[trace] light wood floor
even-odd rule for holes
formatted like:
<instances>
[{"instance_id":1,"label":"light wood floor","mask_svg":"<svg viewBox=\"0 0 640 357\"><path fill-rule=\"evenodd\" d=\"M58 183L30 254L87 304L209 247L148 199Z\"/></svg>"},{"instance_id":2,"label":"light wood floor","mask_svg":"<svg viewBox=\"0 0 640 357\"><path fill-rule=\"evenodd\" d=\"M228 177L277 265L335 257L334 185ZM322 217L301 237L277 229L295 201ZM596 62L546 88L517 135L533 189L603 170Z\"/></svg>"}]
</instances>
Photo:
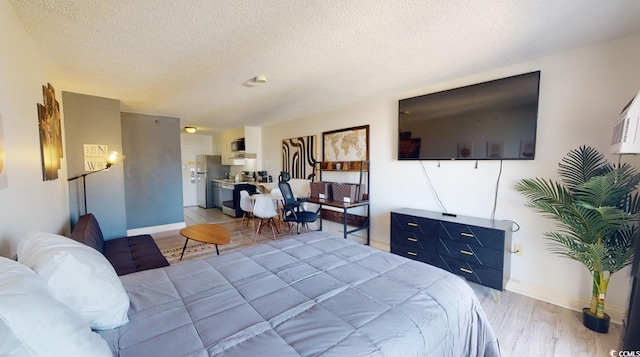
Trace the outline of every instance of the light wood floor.
<instances>
[{"instance_id":1,"label":"light wood floor","mask_svg":"<svg viewBox=\"0 0 640 357\"><path fill-rule=\"evenodd\" d=\"M589 330L582 325L581 313L508 291L500 293L499 304L495 300L489 288L470 283L476 293L498 338L503 357L524 356L530 357L539 356L549 357L554 356L607 357L612 349L619 350L622 344L623 328L619 325L611 323L608 334L600 334ZM202 223L217 223L235 219L222 214L219 209L204 209L197 207L185 207L185 221L187 225ZM238 229L231 232L232 236L254 234L251 226L243 226L238 223ZM287 229L278 235L279 238L287 235Z\"/></svg>"},{"instance_id":2,"label":"light wood floor","mask_svg":"<svg viewBox=\"0 0 640 357\"><path fill-rule=\"evenodd\" d=\"M619 350L622 345L623 331L622 326L611 323L608 334L601 334L590 330L583 326L581 312L571 310L515 293L507 291L500 293L499 303L497 303L488 288L474 284L470 284L478 297L497 336L503 356L561 356L604 357L609 356L612 349Z\"/></svg>"}]
</instances>

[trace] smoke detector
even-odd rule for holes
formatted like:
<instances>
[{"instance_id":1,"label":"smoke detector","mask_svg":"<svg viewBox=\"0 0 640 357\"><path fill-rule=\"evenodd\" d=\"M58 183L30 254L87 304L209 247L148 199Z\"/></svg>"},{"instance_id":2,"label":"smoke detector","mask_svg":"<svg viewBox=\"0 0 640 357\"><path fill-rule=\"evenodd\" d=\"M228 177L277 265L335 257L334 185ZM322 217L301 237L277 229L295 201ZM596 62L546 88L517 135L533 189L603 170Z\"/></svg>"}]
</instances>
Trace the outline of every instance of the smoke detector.
<instances>
[{"instance_id":1,"label":"smoke detector","mask_svg":"<svg viewBox=\"0 0 640 357\"><path fill-rule=\"evenodd\" d=\"M267 77L263 75L258 75L246 81L241 85L248 88L252 88L259 84L268 82L267 81Z\"/></svg>"}]
</instances>

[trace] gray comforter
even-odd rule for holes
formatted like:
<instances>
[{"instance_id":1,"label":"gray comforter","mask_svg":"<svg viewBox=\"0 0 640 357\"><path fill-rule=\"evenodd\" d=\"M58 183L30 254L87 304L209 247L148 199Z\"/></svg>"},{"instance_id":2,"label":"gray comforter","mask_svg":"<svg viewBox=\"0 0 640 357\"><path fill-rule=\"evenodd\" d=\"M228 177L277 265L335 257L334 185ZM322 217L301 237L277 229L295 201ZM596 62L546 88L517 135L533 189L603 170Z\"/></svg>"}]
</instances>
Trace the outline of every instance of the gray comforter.
<instances>
[{"instance_id":1,"label":"gray comforter","mask_svg":"<svg viewBox=\"0 0 640 357\"><path fill-rule=\"evenodd\" d=\"M121 276L131 300L128 324L117 329L100 332L117 356L284 356L500 356L497 340L473 291L461 278L434 267L320 232L310 232L288 239L280 240L202 260Z\"/></svg>"}]
</instances>

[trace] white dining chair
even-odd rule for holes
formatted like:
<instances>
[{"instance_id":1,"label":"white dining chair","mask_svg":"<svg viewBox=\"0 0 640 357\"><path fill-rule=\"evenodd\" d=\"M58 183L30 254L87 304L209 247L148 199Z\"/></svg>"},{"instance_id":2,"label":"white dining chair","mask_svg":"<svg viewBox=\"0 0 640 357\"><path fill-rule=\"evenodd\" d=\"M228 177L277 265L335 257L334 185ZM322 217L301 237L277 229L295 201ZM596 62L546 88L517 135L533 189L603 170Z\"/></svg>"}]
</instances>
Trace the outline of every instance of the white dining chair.
<instances>
[{"instance_id":1,"label":"white dining chair","mask_svg":"<svg viewBox=\"0 0 640 357\"><path fill-rule=\"evenodd\" d=\"M275 225L274 217L278 216L275 206L271 197L266 195L256 195L255 200L253 211L253 216L259 220L258 227L255 232L254 237L254 241L256 241L257 235L261 230L263 226L266 220L266 225L270 227L272 232L273 237L274 241L276 239L274 227Z\"/></svg>"},{"instance_id":2,"label":"white dining chair","mask_svg":"<svg viewBox=\"0 0 640 357\"><path fill-rule=\"evenodd\" d=\"M282 198L282 194L281 190L277 187L271 189L270 193L272 197L274 203L276 207L276 210L278 214L278 226L281 231L282 229L282 220L281 215L283 210L284 204L284 202Z\"/></svg>"},{"instance_id":3,"label":"white dining chair","mask_svg":"<svg viewBox=\"0 0 640 357\"><path fill-rule=\"evenodd\" d=\"M245 218L247 218L247 225L249 222L249 218L253 216L254 204L251 199L249 193L245 190L241 190L240 193L240 207L243 212L243 216L241 222L241 226L243 223Z\"/></svg>"}]
</instances>

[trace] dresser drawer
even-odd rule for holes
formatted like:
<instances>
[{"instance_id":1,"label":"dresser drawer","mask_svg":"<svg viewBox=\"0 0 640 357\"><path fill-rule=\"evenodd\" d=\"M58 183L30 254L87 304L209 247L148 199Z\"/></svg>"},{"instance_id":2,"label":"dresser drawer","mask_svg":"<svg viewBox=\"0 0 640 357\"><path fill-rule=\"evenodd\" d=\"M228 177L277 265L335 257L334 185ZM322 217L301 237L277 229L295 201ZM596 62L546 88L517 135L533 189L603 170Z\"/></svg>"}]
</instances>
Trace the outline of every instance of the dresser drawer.
<instances>
[{"instance_id":1,"label":"dresser drawer","mask_svg":"<svg viewBox=\"0 0 640 357\"><path fill-rule=\"evenodd\" d=\"M492 288L499 290L504 290L503 281L503 272L495 269L484 266L466 262L446 256L440 255L438 257L438 262L437 266L454 274L462 276L467 280L473 282Z\"/></svg>"},{"instance_id":2,"label":"dresser drawer","mask_svg":"<svg viewBox=\"0 0 640 357\"><path fill-rule=\"evenodd\" d=\"M402 245L410 249L419 249L428 251L433 252L437 252L437 243L438 239L435 235L431 235L417 234L413 232L403 231L398 229L392 228L391 233L391 243Z\"/></svg>"},{"instance_id":3,"label":"dresser drawer","mask_svg":"<svg viewBox=\"0 0 640 357\"><path fill-rule=\"evenodd\" d=\"M448 222L442 222L441 224L442 228L439 233L440 238L443 238L455 241L459 241L467 244L485 247L490 249L503 250L505 245L504 231L495 229Z\"/></svg>"},{"instance_id":4,"label":"dresser drawer","mask_svg":"<svg viewBox=\"0 0 640 357\"><path fill-rule=\"evenodd\" d=\"M403 208L398 210L391 212L390 237L391 252L408 258L434 265L465 278L469 281L498 290L503 290L510 276L511 264L511 255L507 251L512 242L512 231L513 227L512 222L459 215L446 214L410 208Z\"/></svg>"},{"instance_id":5,"label":"dresser drawer","mask_svg":"<svg viewBox=\"0 0 640 357\"><path fill-rule=\"evenodd\" d=\"M392 241L391 244L391 253L392 253L432 265L436 265L438 260L437 257L437 253L424 250L420 249L413 249L404 245L397 244Z\"/></svg>"},{"instance_id":6,"label":"dresser drawer","mask_svg":"<svg viewBox=\"0 0 640 357\"><path fill-rule=\"evenodd\" d=\"M503 266L503 260L504 250L499 250L491 249L456 241L445 239L439 239L438 253L453 258L467 262L502 270Z\"/></svg>"},{"instance_id":7,"label":"dresser drawer","mask_svg":"<svg viewBox=\"0 0 640 357\"><path fill-rule=\"evenodd\" d=\"M421 217L411 216L400 214L392 213L391 216L392 225L391 230L398 230L415 233L419 235L428 235L437 236L439 228L439 221Z\"/></svg>"}]
</instances>

